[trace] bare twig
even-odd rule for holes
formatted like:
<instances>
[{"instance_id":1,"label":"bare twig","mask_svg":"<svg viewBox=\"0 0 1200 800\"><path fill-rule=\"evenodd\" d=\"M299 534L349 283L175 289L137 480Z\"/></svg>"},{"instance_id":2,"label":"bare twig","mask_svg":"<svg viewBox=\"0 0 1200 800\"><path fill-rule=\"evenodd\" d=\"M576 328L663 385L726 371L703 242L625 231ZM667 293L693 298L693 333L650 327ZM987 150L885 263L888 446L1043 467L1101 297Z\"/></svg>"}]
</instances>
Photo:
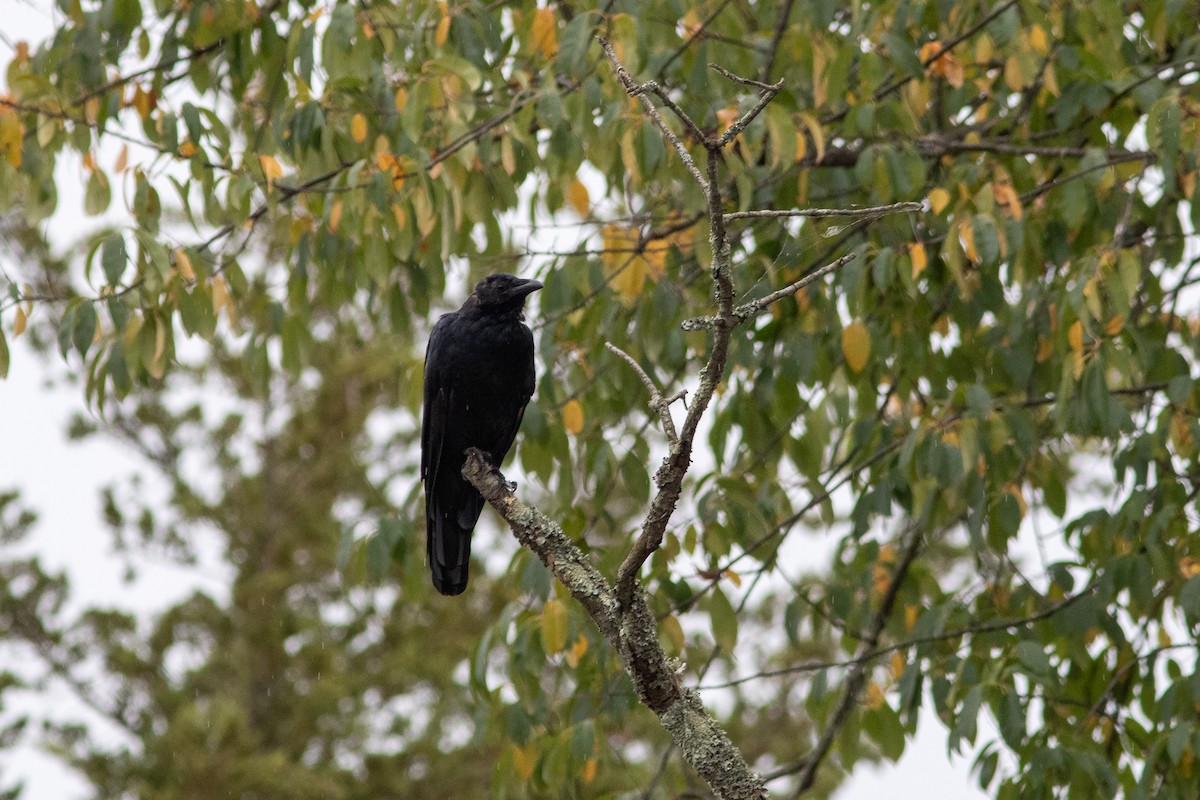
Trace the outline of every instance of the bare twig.
<instances>
[{"instance_id":1,"label":"bare twig","mask_svg":"<svg viewBox=\"0 0 1200 800\"><path fill-rule=\"evenodd\" d=\"M699 691L727 688L766 678L854 666L861 663L874 661L881 657L922 645L1018 628L1052 617L1093 592L1097 584L1093 583L1077 593L1070 595L1040 611L1023 617L998 620L905 640L867 652L862 652L848 659L816 661L809 661L773 670L768 670L726 681L721 683L698 686ZM782 772L768 774L767 779L797 772L798 768L788 769Z\"/></svg>"},{"instance_id":2,"label":"bare twig","mask_svg":"<svg viewBox=\"0 0 1200 800\"><path fill-rule=\"evenodd\" d=\"M674 447L678 444L678 436L669 407L671 402L679 397L678 393L670 399L663 396L652 378L643 369L634 358L610 342L606 342L606 348L625 361L635 372L643 383L650 395L649 406L659 414L669 446Z\"/></svg>"},{"instance_id":3,"label":"bare twig","mask_svg":"<svg viewBox=\"0 0 1200 800\"><path fill-rule=\"evenodd\" d=\"M772 209L754 210L728 213L724 215L726 220L787 218L796 217L818 218L835 217L872 217L901 212L921 211L924 205L920 202L906 201L886 205L866 207L791 209L776 210Z\"/></svg>"},{"instance_id":4,"label":"bare twig","mask_svg":"<svg viewBox=\"0 0 1200 800\"><path fill-rule=\"evenodd\" d=\"M729 127L716 143L718 147L723 147L733 141L767 106L784 86L784 80L781 79L774 84L767 84L734 75L726 70L711 65L721 74L735 82L760 88L760 96L758 102Z\"/></svg>"},{"instance_id":5,"label":"bare twig","mask_svg":"<svg viewBox=\"0 0 1200 800\"><path fill-rule=\"evenodd\" d=\"M708 183L700 172L692 157L681 140L666 124L654 105L646 95L650 93L656 96L681 120L689 136L700 142L706 142L707 138L695 123L667 94L657 83L652 81L644 84L638 84L633 80L620 62L610 42L602 37L597 37L599 43L613 65L618 80L629 96L638 98L652 121L666 139L672 144L685 166L704 191L708 192Z\"/></svg>"},{"instance_id":6,"label":"bare twig","mask_svg":"<svg viewBox=\"0 0 1200 800\"><path fill-rule=\"evenodd\" d=\"M828 753L838 733L849 717L867 680L869 660L862 660L852 666L846 678L840 700L824 729L814 749L803 761L795 797L802 795L813 785L817 770ZM875 650L880 637L890 615L900 588L920 548L922 540L921 527L917 521L911 521L902 536L902 553L870 628L860 644L859 653L864 654Z\"/></svg>"},{"instance_id":7,"label":"bare twig","mask_svg":"<svg viewBox=\"0 0 1200 800\"><path fill-rule=\"evenodd\" d=\"M736 307L732 313L733 323L738 324L758 314L775 302L786 297L794 295L798 291L846 265L856 257L857 252L851 252L790 284L765 296ZM717 326L719 318L712 316L685 319L681 325L684 330L700 330Z\"/></svg>"}]
</instances>

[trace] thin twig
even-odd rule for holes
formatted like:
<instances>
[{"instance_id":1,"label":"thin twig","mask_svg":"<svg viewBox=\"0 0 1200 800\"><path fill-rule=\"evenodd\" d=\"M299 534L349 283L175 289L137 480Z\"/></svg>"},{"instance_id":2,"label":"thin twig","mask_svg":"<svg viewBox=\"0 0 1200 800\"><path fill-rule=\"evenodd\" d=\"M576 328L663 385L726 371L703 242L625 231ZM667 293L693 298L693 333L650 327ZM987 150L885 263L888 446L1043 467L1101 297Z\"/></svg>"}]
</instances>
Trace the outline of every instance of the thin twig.
<instances>
[{"instance_id":1,"label":"thin twig","mask_svg":"<svg viewBox=\"0 0 1200 800\"><path fill-rule=\"evenodd\" d=\"M847 676L839 703L827 723L817 744L804 760L794 798L804 794L814 783L817 770L828 753L837 735L858 702L858 697L866 683L869 660L855 663ZM860 654L868 653L875 649L889 617L900 588L920 548L922 540L921 526L913 520L901 537L905 540L901 557L871 625L859 648Z\"/></svg>"},{"instance_id":2,"label":"thin twig","mask_svg":"<svg viewBox=\"0 0 1200 800\"><path fill-rule=\"evenodd\" d=\"M685 166L704 191L708 191L708 184L681 140L666 124L654 105L646 95L650 93L658 97L681 121L690 136L701 142L706 142L707 138L692 119L669 98L664 90L655 82L640 84L636 83L621 64L610 42L602 37L597 37L598 42L613 65L617 78L628 95L639 99L652 121L666 139L672 144Z\"/></svg>"},{"instance_id":3,"label":"thin twig","mask_svg":"<svg viewBox=\"0 0 1200 800\"><path fill-rule=\"evenodd\" d=\"M736 307L732 313L734 323L738 324L756 315L778 300L794 295L798 291L846 265L858 255L856 251L847 254L790 284L765 296ZM715 327L718 323L718 317L706 316L687 319L681 323L681 329L691 331Z\"/></svg>"},{"instance_id":4,"label":"thin twig","mask_svg":"<svg viewBox=\"0 0 1200 800\"><path fill-rule=\"evenodd\" d=\"M654 381L632 356L610 342L605 342L607 349L625 361L636 373L650 394L649 406L659 414L669 446L673 448L678 445L678 435L669 408L670 400L664 397Z\"/></svg>"},{"instance_id":5,"label":"thin twig","mask_svg":"<svg viewBox=\"0 0 1200 800\"><path fill-rule=\"evenodd\" d=\"M821 218L832 217L867 217L880 216L892 213L920 211L923 207L922 202L906 201L886 205L869 207L790 209L779 210L767 209L733 212L724 215L726 220L787 218L796 217Z\"/></svg>"}]
</instances>

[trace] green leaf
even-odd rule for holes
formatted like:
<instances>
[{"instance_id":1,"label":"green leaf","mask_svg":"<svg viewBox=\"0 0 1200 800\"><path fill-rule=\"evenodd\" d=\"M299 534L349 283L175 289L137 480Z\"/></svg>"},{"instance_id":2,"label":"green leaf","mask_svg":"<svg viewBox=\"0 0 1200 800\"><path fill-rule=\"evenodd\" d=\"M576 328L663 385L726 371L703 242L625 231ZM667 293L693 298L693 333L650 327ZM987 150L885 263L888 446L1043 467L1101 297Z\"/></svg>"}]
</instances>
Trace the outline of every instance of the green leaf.
<instances>
[{"instance_id":1,"label":"green leaf","mask_svg":"<svg viewBox=\"0 0 1200 800\"><path fill-rule=\"evenodd\" d=\"M126 266L127 260L126 245L123 237L120 233L114 232L105 238L101 248L101 265L107 281L110 286L115 286L119 284L121 276Z\"/></svg>"},{"instance_id":2,"label":"green leaf","mask_svg":"<svg viewBox=\"0 0 1200 800\"><path fill-rule=\"evenodd\" d=\"M716 587L708 604L713 635L716 642L725 652L732 653L735 647L738 634L738 622L736 614L730 602L722 589Z\"/></svg>"},{"instance_id":3,"label":"green leaf","mask_svg":"<svg viewBox=\"0 0 1200 800\"><path fill-rule=\"evenodd\" d=\"M75 348L79 353L81 357L85 357L93 341L97 326L97 316L93 302L84 300L75 310L72 327L72 341Z\"/></svg>"},{"instance_id":4,"label":"green leaf","mask_svg":"<svg viewBox=\"0 0 1200 800\"><path fill-rule=\"evenodd\" d=\"M1015 653L1020 663L1036 675L1043 676L1049 675L1052 670L1051 661L1044 648L1037 642L1025 639L1016 646Z\"/></svg>"}]
</instances>

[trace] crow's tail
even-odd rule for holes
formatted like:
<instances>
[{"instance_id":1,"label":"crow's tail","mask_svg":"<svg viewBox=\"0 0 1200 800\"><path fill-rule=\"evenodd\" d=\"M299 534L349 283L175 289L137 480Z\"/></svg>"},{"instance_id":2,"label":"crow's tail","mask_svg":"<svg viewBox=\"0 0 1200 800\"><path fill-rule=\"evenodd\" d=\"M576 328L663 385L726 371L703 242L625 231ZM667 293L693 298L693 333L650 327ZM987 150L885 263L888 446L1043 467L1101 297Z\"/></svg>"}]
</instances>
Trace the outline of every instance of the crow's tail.
<instances>
[{"instance_id":1,"label":"crow's tail","mask_svg":"<svg viewBox=\"0 0 1200 800\"><path fill-rule=\"evenodd\" d=\"M482 510L483 500L468 484L470 491L466 498L457 498L459 509L443 508L441 503L427 499L427 550L433 584L442 595L460 595L467 587L472 532Z\"/></svg>"}]
</instances>

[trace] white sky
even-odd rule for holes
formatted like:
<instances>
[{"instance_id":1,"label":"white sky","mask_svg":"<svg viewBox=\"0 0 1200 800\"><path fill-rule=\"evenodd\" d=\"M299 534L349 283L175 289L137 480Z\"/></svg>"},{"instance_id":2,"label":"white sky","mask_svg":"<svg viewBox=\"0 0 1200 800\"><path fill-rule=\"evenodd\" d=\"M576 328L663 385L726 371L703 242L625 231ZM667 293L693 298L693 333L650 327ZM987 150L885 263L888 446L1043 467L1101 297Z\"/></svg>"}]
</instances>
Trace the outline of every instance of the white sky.
<instances>
[{"instance_id":1,"label":"white sky","mask_svg":"<svg viewBox=\"0 0 1200 800\"><path fill-rule=\"evenodd\" d=\"M163 563L138 562L138 579L131 584L123 581L124 563L114 554L101 517L99 491L105 484L129 474L139 466L136 457L110 441L96 438L85 444L67 442L63 432L68 418L83 408L81 387L69 384L47 388L47 376L62 377L62 364L41 365L19 340L14 342L9 380L0 382L0 438L7 456L0 460L0 489L19 488L24 503L40 515L30 544L50 568L63 569L70 575L74 608L96 603L133 609L148 616L199 588L221 593L220 569L212 565L195 572ZM985 797L969 775L969 759L946 754L946 733L927 705L918 734L897 765L860 766L836 795L837 800L857 800L884 796L973 799ZM25 800L73 800L87 795L87 783L31 744L27 743L13 752L0 754L0 789L17 779L26 781ZM0 0L5 17L0 37L0 66L12 59L12 44L24 40L35 44L52 32L54 16L52 0ZM42 719L95 719L85 707L62 690L23 696L17 708ZM47 225L53 242L55 230L68 232L57 244L60 248L78 239L82 188L76 181L61 182L59 214ZM0 668L12 666L13 653L0 645ZM986 719L981 719L980 742L996 735Z\"/></svg>"}]
</instances>

